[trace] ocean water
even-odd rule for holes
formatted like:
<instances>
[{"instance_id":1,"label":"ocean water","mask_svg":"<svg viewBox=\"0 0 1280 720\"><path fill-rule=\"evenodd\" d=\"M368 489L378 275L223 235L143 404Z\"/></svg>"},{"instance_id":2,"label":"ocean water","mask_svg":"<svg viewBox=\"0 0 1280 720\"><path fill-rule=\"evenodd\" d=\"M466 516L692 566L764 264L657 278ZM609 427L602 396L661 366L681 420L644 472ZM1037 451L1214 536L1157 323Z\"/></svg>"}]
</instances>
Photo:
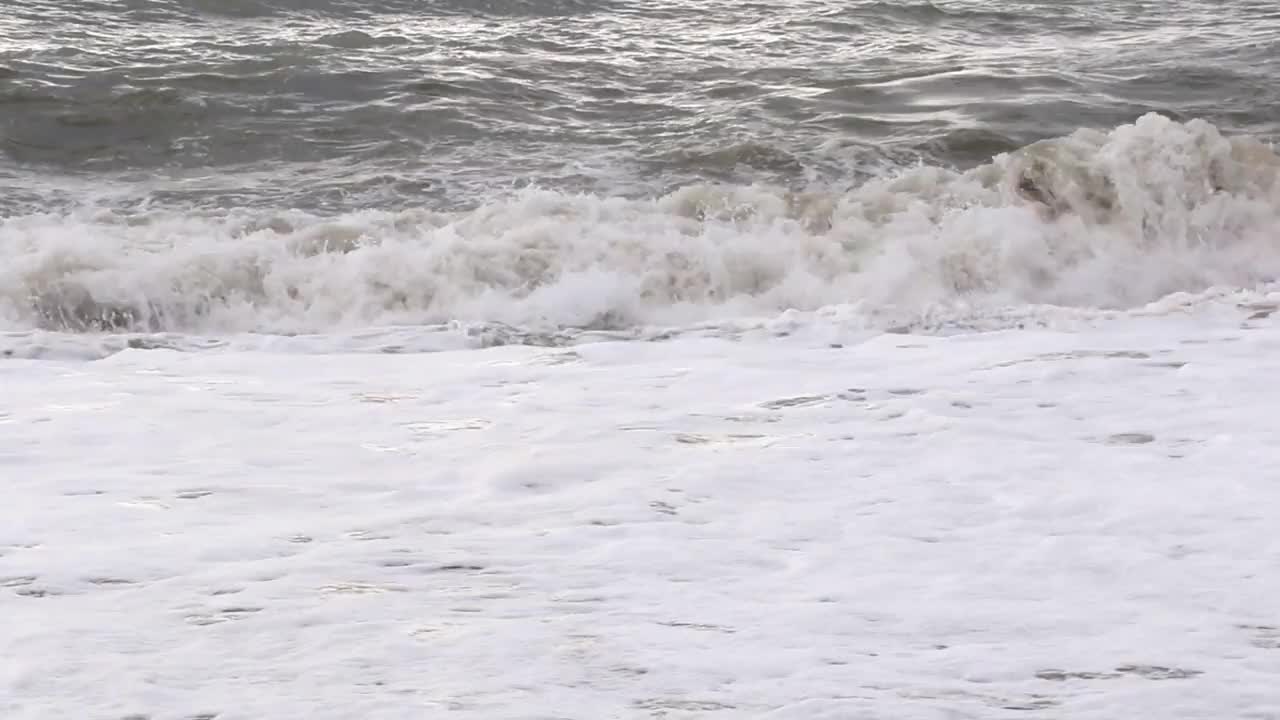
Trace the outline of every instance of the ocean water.
<instances>
[{"instance_id":1,"label":"ocean water","mask_svg":"<svg viewBox=\"0 0 1280 720\"><path fill-rule=\"evenodd\" d=\"M9 0L0 6L0 488L0 716L22 720L255 720L261 718L831 718L1280 718L1280 645L1276 398L1280 288L1280 8L1260 0L974 0L733 3L716 0Z\"/></svg>"},{"instance_id":2,"label":"ocean water","mask_svg":"<svg viewBox=\"0 0 1280 720\"><path fill-rule=\"evenodd\" d=\"M8 351L30 354L38 334L164 333L202 337L347 333L374 327L419 328L422 334L499 324L513 341L601 330L640 334L843 306L876 329L954 314L959 320L1031 305L1127 310L1175 292L1254 287L1280 276L1274 228L1280 208L1276 169L1280 16L1264 2L785 3L780 4L573 2L130 2L66 3L16 0L0 19L0 321Z\"/></svg>"}]
</instances>

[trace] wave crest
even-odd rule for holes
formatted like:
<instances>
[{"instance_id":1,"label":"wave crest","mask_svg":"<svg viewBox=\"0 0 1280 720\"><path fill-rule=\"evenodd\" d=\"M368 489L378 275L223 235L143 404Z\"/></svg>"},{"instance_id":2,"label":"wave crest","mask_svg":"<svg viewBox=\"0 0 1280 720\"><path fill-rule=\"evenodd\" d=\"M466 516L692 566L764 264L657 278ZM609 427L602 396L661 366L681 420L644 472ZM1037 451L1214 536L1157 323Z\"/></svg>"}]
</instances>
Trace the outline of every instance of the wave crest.
<instances>
[{"instance_id":1,"label":"wave crest","mask_svg":"<svg viewBox=\"0 0 1280 720\"><path fill-rule=\"evenodd\" d=\"M1127 308L1179 291L1198 291L1214 286L1251 287L1279 276L1280 158L1257 138L1227 137L1205 121L1178 122L1153 114L1108 132L1089 130L1027 146L966 172L924 166L877 179L846 193L793 193L762 186L695 185L649 201L530 190L462 213L365 211L330 220L298 212L126 216L112 212L31 215L0 220L0 316L10 329L46 328L69 331L315 332L372 325L479 321L526 327L619 327L680 324L840 305L854 306L873 323L894 323L942 308L1050 304L1075 307Z\"/></svg>"}]
</instances>

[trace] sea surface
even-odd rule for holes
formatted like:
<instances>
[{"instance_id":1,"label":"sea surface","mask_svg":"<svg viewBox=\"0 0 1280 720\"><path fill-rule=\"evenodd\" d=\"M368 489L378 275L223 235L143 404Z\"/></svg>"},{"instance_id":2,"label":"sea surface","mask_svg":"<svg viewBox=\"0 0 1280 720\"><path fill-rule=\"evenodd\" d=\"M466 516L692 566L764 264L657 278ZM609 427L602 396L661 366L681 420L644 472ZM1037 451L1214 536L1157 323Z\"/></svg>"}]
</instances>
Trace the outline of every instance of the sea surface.
<instances>
[{"instance_id":1,"label":"sea surface","mask_svg":"<svg viewBox=\"0 0 1280 720\"><path fill-rule=\"evenodd\" d=\"M1254 286L1280 276L1275 141L1280 128L1280 14L1273 3L1253 0L1141 2L926 2L523 0L417 2L409 0L11 0L0 13L0 317L8 345L98 342L107 336L177 334L193 347L235 336L349 335L380 327L420 336L478 332L496 342L562 342L592 331L635 336L825 310L874 328L940 326L1027 308L1128 309L1175 292Z\"/></svg>"},{"instance_id":2,"label":"sea surface","mask_svg":"<svg viewBox=\"0 0 1280 720\"><path fill-rule=\"evenodd\" d=\"M950 720L1280 719L1280 383L1280 6L1273 0L820 1L816 0L0 0L0 717L4 720Z\"/></svg>"}]
</instances>

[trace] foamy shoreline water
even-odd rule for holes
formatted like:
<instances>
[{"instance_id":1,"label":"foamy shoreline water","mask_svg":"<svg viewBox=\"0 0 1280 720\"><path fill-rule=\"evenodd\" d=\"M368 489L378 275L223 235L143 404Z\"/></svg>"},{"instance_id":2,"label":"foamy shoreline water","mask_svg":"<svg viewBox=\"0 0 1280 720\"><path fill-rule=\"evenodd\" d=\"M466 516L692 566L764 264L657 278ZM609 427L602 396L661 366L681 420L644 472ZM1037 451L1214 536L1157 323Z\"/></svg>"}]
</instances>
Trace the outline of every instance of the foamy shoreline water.
<instances>
[{"instance_id":1,"label":"foamy shoreline water","mask_svg":"<svg viewBox=\"0 0 1280 720\"><path fill-rule=\"evenodd\" d=\"M14 720L96 717L196 718L529 717L1007 718L1046 713L1103 720L1136 713L1183 718L1268 716L1280 711L1277 561L1276 397L1277 295L1258 303L1218 302L1066 332L1031 329L944 337L879 334L836 348L799 335L762 341L684 338L662 343L598 343L569 348L508 347L409 356L126 350L94 363L12 360L0 363L0 455L8 499L0 513L0 652L11 660L0 679L0 710Z\"/></svg>"}]
</instances>

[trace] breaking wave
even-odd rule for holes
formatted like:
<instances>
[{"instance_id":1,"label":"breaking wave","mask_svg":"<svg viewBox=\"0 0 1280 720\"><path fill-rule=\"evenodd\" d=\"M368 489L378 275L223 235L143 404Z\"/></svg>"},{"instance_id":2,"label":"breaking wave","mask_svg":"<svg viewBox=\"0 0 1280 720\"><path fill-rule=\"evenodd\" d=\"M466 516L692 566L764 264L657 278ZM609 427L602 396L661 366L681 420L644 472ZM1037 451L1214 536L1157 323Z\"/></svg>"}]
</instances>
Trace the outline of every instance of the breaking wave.
<instances>
[{"instance_id":1,"label":"breaking wave","mask_svg":"<svg viewBox=\"0 0 1280 720\"><path fill-rule=\"evenodd\" d=\"M964 173L932 166L909 168L843 193L792 193L761 186L697 185L648 201L531 190L463 212L365 211L327 219L302 212L138 215L104 210L11 217L0 221L0 329L87 332L313 333L373 326L489 321L527 328L612 329L686 324L849 305L873 324L897 323L945 308L989 308L1044 304L1078 308L1125 309L1171 294L1220 287L1251 288L1280 276L1280 159L1271 148L1251 137L1227 137L1211 124L1149 115L1107 132L1087 130L1020 148Z\"/></svg>"}]
</instances>

